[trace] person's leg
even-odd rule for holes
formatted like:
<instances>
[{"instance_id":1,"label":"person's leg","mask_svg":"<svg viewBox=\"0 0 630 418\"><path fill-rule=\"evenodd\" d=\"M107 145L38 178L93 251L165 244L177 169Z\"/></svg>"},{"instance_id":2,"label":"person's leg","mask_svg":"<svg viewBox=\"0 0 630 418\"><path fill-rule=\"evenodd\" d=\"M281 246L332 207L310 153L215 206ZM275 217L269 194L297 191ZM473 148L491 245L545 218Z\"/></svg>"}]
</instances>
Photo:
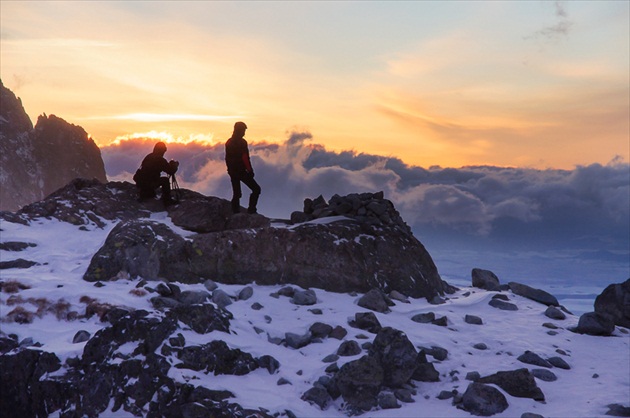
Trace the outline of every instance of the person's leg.
<instances>
[{"instance_id":1,"label":"person's leg","mask_svg":"<svg viewBox=\"0 0 630 418\"><path fill-rule=\"evenodd\" d=\"M247 211L251 214L257 213L257 205L259 197L261 193L261 188L258 184L253 177L248 177L245 179L243 179L243 183L249 187L252 191L249 199L249 205Z\"/></svg>"},{"instance_id":2,"label":"person's leg","mask_svg":"<svg viewBox=\"0 0 630 418\"><path fill-rule=\"evenodd\" d=\"M241 180L239 176L235 175L230 175L231 184L232 186L233 196L231 201L232 211L235 214L240 212L240 199L242 194L240 182Z\"/></svg>"}]
</instances>

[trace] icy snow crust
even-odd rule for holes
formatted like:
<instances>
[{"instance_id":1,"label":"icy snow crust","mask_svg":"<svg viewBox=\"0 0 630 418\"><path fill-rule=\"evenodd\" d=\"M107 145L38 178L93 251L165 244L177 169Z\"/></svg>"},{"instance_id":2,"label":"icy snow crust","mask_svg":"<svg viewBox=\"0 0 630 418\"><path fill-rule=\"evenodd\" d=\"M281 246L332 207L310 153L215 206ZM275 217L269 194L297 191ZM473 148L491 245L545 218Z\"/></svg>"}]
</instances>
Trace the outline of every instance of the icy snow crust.
<instances>
[{"instance_id":1,"label":"icy snow crust","mask_svg":"<svg viewBox=\"0 0 630 418\"><path fill-rule=\"evenodd\" d=\"M416 348L438 346L448 350L448 358L442 362L427 356L440 373L440 383L416 382L415 403L401 403L401 409L370 411L364 417L470 417L468 413L453 406L450 400L435 399L440 392L456 389L462 394L470 382L465 379L467 372L478 371L482 377L500 371L537 367L518 362L517 357L528 349L545 358L561 355L555 350L563 350L571 370L552 369L559 379L554 382L536 381L546 397L546 403L511 396L502 390L510 405L499 417L517 417L526 411L549 417L592 417L605 415L608 403L630 404L630 335L617 328L613 337L597 337L571 333L567 328L577 325L578 317L570 314L564 321L551 320L544 315L545 306L510 293L511 302L518 305L519 311L505 312L487 305L495 293L473 288L462 288L441 305L431 305L424 299L411 299L409 304L397 302L387 314L375 313L381 324L404 331ZM202 336L191 330L177 330L184 335L187 345L204 344L216 339L225 341L231 348L238 348L255 356L270 355L280 361L280 369L272 376L263 367L243 376L211 375L184 369L170 368L170 376L178 380L218 390L227 389L236 396L230 400L248 408L264 408L273 413L289 410L299 417L345 417L339 409L343 401L340 397L325 411L300 399L319 377L325 375L323 358L336 352L341 342L333 337L297 350L268 342L268 337L284 338L286 332L305 334L313 323L322 322L349 330L345 340L355 339L360 344L374 339L374 334L350 327L347 322L358 312L366 312L355 303L361 295L338 294L315 289L318 301L314 306L296 306L286 297L275 298L269 295L282 287L252 285L255 291L251 299L235 302L225 308L235 316L230 325L231 334L216 331ZM18 252L0 251L2 262L22 258L41 263L28 269L8 269L0 271L2 281L15 280L31 288L18 293L23 298L45 298L53 302L62 299L71 304L71 309L83 314L86 305L79 301L83 295L103 302L135 309L153 310L149 299L156 294L138 295L129 292L135 289L139 279L108 282L101 289L81 279L92 258L116 223L109 223L102 230L93 225L86 230L55 220L38 219L27 226L2 221L2 241L30 242L37 245ZM55 353L63 364L67 358L81 355L86 343L71 343L77 331L86 330L92 335L108 325L96 318L60 322L52 313L36 318L30 325L6 322L6 316L14 307L7 305L8 294L2 293L0 297L1 328L5 334L16 334L20 341L29 337L42 344L41 350ZM410 318L417 313L434 312L437 317L448 316L448 327L413 322ZM162 222L184 237L193 235L173 225L164 212L151 216L152 221ZM244 286L219 284L219 288L235 297ZM473 325L463 322L466 314L482 317L484 325ZM102 416L123 417L131 415L121 410L111 413L111 406ZM557 335L547 334L550 330L541 324L551 322L558 326ZM182 290L205 290L204 286L178 284ZM356 356L339 358L338 366L363 356L364 352ZM476 343L486 343L487 351L473 348ZM280 378L288 380L291 384L277 386ZM250 307L256 302L264 306L260 311ZM322 315L311 313L312 308L321 309Z\"/></svg>"}]
</instances>

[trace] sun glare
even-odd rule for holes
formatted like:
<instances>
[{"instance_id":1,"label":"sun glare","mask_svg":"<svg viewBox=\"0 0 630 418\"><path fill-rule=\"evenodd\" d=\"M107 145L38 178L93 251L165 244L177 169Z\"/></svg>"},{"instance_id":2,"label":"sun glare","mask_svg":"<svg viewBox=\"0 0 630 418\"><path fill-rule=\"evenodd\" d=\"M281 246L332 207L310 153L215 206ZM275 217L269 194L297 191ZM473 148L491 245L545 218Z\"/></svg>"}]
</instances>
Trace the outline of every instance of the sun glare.
<instances>
[{"instance_id":1,"label":"sun glare","mask_svg":"<svg viewBox=\"0 0 630 418\"><path fill-rule=\"evenodd\" d=\"M175 136L168 132L149 131L149 132L127 134L118 136L116 138L110 145L119 145L127 141L159 141L171 144L181 144L185 145L193 143L206 146L210 146L215 145L214 136L211 134L190 134L187 138L179 136Z\"/></svg>"}]
</instances>

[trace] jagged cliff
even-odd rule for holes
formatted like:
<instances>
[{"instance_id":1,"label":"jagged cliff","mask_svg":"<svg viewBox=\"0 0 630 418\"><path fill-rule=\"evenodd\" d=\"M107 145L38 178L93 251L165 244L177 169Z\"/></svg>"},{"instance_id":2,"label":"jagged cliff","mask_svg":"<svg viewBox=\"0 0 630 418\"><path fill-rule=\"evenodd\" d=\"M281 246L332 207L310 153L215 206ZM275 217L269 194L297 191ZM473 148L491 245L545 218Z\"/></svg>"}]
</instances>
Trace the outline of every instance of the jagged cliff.
<instances>
[{"instance_id":1,"label":"jagged cliff","mask_svg":"<svg viewBox=\"0 0 630 418\"><path fill-rule=\"evenodd\" d=\"M20 99L0 82L0 210L14 211L27 204L38 201L78 177L95 178L103 182L107 181L104 165L99 148L81 127L73 125L54 115L40 115L35 128L26 113Z\"/></svg>"}]
</instances>

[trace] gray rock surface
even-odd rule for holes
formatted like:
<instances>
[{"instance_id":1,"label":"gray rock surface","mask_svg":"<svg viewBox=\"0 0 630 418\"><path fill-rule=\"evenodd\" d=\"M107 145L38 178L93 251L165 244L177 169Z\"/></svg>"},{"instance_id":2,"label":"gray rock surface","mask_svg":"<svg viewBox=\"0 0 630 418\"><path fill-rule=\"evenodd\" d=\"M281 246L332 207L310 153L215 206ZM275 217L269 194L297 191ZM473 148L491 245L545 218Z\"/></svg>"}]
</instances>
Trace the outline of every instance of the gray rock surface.
<instances>
[{"instance_id":1,"label":"gray rock surface","mask_svg":"<svg viewBox=\"0 0 630 418\"><path fill-rule=\"evenodd\" d=\"M615 324L626 328L630 328L630 278L622 283L609 285L604 290L595 300L594 307L594 311L600 314L609 316Z\"/></svg>"}]
</instances>

